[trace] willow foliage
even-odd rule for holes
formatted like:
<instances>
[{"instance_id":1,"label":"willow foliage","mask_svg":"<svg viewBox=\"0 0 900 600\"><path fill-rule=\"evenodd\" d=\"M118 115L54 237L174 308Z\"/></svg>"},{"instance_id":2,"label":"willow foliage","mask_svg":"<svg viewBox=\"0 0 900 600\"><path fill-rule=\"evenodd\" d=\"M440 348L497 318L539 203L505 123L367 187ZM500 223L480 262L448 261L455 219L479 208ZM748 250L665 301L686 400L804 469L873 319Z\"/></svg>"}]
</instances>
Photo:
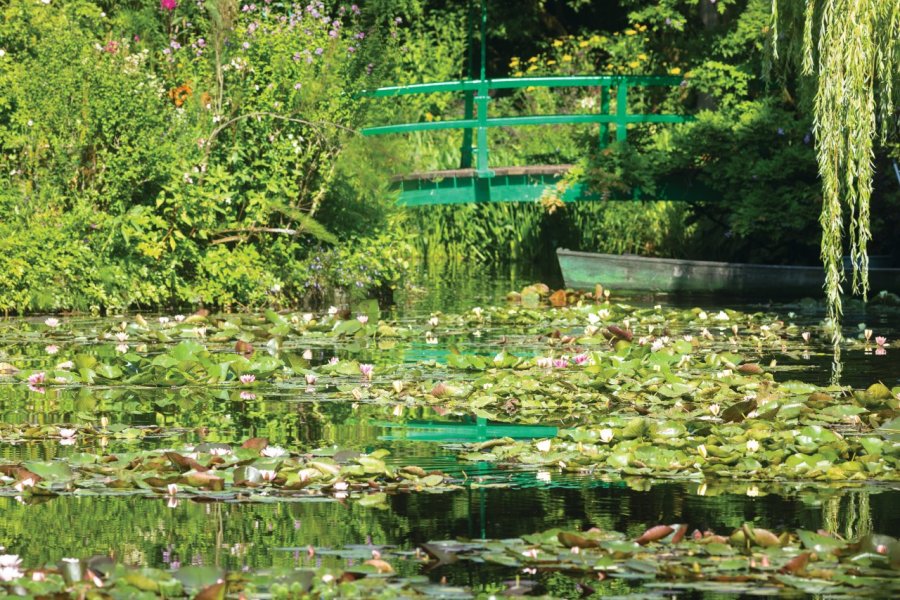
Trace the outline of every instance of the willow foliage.
<instances>
[{"instance_id":1,"label":"willow foliage","mask_svg":"<svg viewBox=\"0 0 900 600\"><path fill-rule=\"evenodd\" d=\"M820 221L822 228L821 254L826 272L826 293L830 318L837 323L841 314L841 284L844 278L842 241L846 214L848 219L850 254L853 265L852 289L865 297L868 291L868 268L867 245L871 237L869 207L873 184L875 144L879 137L882 143L897 130L897 108L895 86L900 75L900 0L772 0L773 46L775 58L781 53L798 62L802 75L815 77L814 126L819 171L823 187L823 203ZM835 327L835 342L840 338L840 329Z\"/></svg>"}]
</instances>

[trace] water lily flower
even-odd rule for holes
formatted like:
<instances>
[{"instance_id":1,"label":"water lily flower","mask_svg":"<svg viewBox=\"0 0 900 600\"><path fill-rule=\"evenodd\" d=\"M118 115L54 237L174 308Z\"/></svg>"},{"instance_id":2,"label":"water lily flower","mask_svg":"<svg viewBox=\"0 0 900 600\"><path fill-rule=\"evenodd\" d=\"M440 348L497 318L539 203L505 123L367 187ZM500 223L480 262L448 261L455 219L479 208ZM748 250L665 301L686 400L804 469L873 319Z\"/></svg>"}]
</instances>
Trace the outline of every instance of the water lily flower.
<instances>
[{"instance_id":1,"label":"water lily flower","mask_svg":"<svg viewBox=\"0 0 900 600\"><path fill-rule=\"evenodd\" d=\"M337 481L332 485L333 489L337 490L338 491L345 491L349 488L349 484L345 481Z\"/></svg>"},{"instance_id":2,"label":"water lily flower","mask_svg":"<svg viewBox=\"0 0 900 600\"><path fill-rule=\"evenodd\" d=\"M368 323L369 317L366 315L361 314L356 317L359 322L364 325Z\"/></svg>"},{"instance_id":3,"label":"water lily flower","mask_svg":"<svg viewBox=\"0 0 900 600\"><path fill-rule=\"evenodd\" d=\"M18 482L13 486L15 490L21 493L27 488L32 488L35 486L35 482L33 478L25 478Z\"/></svg>"},{"instance_id":4,"label":"water lily flower","mask_svg":"<svg viewBox=\"0 0 900 600\"><path fill-rule=\"evenodd\" d=\"M311 349L306 349L302 354L302 358L305 360L312 360L313 356Z\"/></svg>"},{"instance_id":5,"label":"water lily flower","mask_svg":"<svg viewBox=\"0 0 900 600\"><path fill-rule=\"evenodd\" d=\"M757 486L753 485L753 486L748 487L746 491L746 495L749 497L758 497L759 495L759 489Z\"/></svg>"},{"instance_id":6,"label":"water lily flower","mask_svg":"<svg viewBox=\"0 0 900 600\"><path fill-rule=\"evenodd\" d=\"M538 550L535 548L533 548L522 552L522 555L529 558L536 559L538 555Z\"/></svg>"},{"instance_id":7,"label":"water lily flower","mask_svg":"<svg viewBox=\"0 0 900 600\"><path fill-rule=\"evenodd\" d=\"M327 314L331 316L334 316L338 314L339 310L336 306L330 306L328 309Z\"/></svg>"},{"instance_id":8,"label":"water lily flower","mask_svg":"<svg viewBox=\"0 0 900 600\"><path fill-rule=\"evenodd\" d=\"M55 328L59 326L61 324L60 323L59 319L52 317L48 317L44 322L45 325L51 328Z\"/></svg>"},{"instance_id":9,"label":"water lily flower","mask_svg":"<svg viewBox=\"0 0 900 600\"><path fill-rule=\"evenodd\" d=\"M540 368L552 368L553 364L553 359L550 357L537 357L536 360L536 365Z\"/></svg>"},{"instance_id":10,"label":"water lily flower","mask_svg":"<svg viewBox=\"0 0 900 600\"><path fill-rule=\"evenodd\" d=\"M128 341L129 337L127 333L123 331L121 331L116 333L114 337L119 341L122 342Z\"/></svg>"},{"instance_id":11,"label":"water lily flower","mask_svg":"<svg viewBox=\"0 0 900 600\"><path fill-rule=\"evenodd\" d=\"M590 356L586 353L581 353L573 357L573 360L576 365L582 365L586 363L590 360Z\"/></svg>"},{"instance_id":12,"label":"water lily flower","mask_svg":"<svg viewBox=\"0 0 900 600\"><path fill-rule=\"evenodd\" d=\"M398 404L396 405L395 405L392 412L393 416L398 417L402 416L403 412L403 406L402 404Z\"/></svg>"},{"instance_id":13,"label":"water lily flower","mask_svg":"<svg viewBox=\"0 0 900 600\"><path fill-rule=\"evenodd\" d=\"M730 319L728 315L728 314L723 311L720 311L720 312L716 314L713 318L714 318L714 320L724 321L728 321Z\"/></svg>"},{"instance_id":14,"label":"water lily flower","mask_svg":"<svg viewBox=\"0 0 900 600\"><path fill-rule=\"evenodd\" d=\"M760 446L759 441L752 439L747 441L746 446L748 452L753 453L759 450Z\"/></svg>"},{"instance_id":15,"label":"water lily flower","mask_svg":"<svg viewBox=\"0 0 900 600\"><path fill-rule=\"evenodd\" d=\"M254 383L256 379L255 375L251 374L242 374L239 379L242 384L249 384Z\"/></svg>"},{"instance_id":16,"label":"water lily flower","mask_svg":"<svg viewBox=\"0 0 900 600\"><path fill-rule=\"evenodd\" d=\"M708 408L709 412L714 416L718 416L718 415L720 411L720 405L716 403L712 403Z\"/></svg>"},{"instance_id":17,"label":"water lily flower","mask_svg":"<svg viewBox=\"0 0 900 600\"><path fill-rule=\"evenodd\" d=\"M15 567L0 567L0 581L8 582L16 580L21 578L25 575L22 571Z\"/></svg>"},{"instance_id":18,"label":"water lily flower","mask_svg":"<svg viewBox=\"0 0 900 600\"><path fill-rule=\"evenodd\" d=\"M306 381L309 386L312 386L316 384L317 380L317 375L314 373L307 373L305 377Z\"/></svg>"},{"instance_id":19,"label":"water lily flower","mask_svg":"<svg viewBox=\"0 0 900 600\"><path fill-rule=\"evenodd\" d=\"M588 322L592 325L596 325L602 321L602 320L598 315L593 313L589 313L587 316Z\"/></svg>"},{"instance_id":20,"label":"water lily flower","mask_svg":"<svg viewBox=\"0 0 900 600\"><path fill-rule=\"evenodd\" d=\"M252 400L256 399L256 394L252 392L246 391L241 391L239 395L240 399L243 400Z\"/></svg>"},{"instance_id":21,"label":"water lily flower","mask_svg":"<svg viewBox=\"0 0 900 600\"><path fill-rule=\"evenodd\" d=\"M484 310L480 307L475 307L471 309L473 314L480 319Z\"/></svg>"},{"instance_id":22,"label":"water lily flower","mask_svg":"<svg viewBox=\"0 0 900 600\"><path fill-rule=\"evenodd\" d=\"M551 439L545 439L536 443L536 447L539 451L544 452L549 451L551 447L552 441Z\"/></svg>"},{"instance_id":23,"label":"water lily flower","mask_svg":"<svg viewBox=\"0 0 900 600\"><path fill-rule=\"evenodd\" d=\"M45 347L45 352L49 355L54 355L58 353L59 349L60 348L56 345L51 344Z\"/></svg>"},{"instance_id":24,"label":"water lily flower","mask_svg":"<svg viewBox=\"0 0 900 600\"><path fill-rule=\"evenodd\" d=\"M884 336L879 336L875 338L875 339L877 346L882 347L884 347L888 339Z\"/></svg>"},{"instance_id":25,"label":"water lily flower","mask_svg":"<svg viewBox=\"0 0 900 600\"><path fill-rule=\"evenodd\" d=\"M600 431L599 435L601 442L608 443L612 441L614 437L614 430L607 428L605 428Z\"/></svg>"},{"instance_id":26,"label":"water lily flower","mask_svg":"<svg viewBox=\"0 0 900 600\"><path fill-rule=\"evenodd\" d=\"M805 331L801 333L801 336L804 341L808 343L811 337L811 333L809 331Z\"/></svg>"},{"instance_id":27,"label":"water lily flower","mask_svg":"<svg viewBox=\"0 0 900 600\"><path fill-rule=\"evenodd\" d=\"M259 470L260 477L265 481L272 482L277 476L277 472L273 470Z\"/></svg>"},{"instance_id":28,"label":"water lily flower","mask_svg":"<svg viewBox=\"0 0 900 600\"><path fill-rule=\"evenodd\" d=\"M569 363L568 364L568 359L564 358L559 358L561 359L557 359L553 360L553 366L560 369L567 368Z\"/></svg>"},{"instance_id":29,"label":"water lily flower","mask_svg":"<svg viewBox=\"0 0 900 600\"><path fill-rule=\"evenodd\" d=\"M276 446L267 446L261 451L261 455L271 458L276 458L284 456L287 454L287 451L283 448Z\"/></svg>"},{"instance_id":30,"label":"water lily flower","mask_svg":"<svg viewBox=\"0 0 900 600\"><path fill-rule=\"evenodd\" d=\"M873 332L873 330L869 329L865 329L864 332L864 336L866 341L868 342L872 336Z\"/></svg>"},{"instance_id":31,"label":"water lily flower","mask_svg":"<svg viewBox=\"0 0 900 600\"><path fill-rule=\"evenodd\" d=\"M46 580L46 573L41 571L34 571L32 574L32 581L37 582L42 582Z\"/></svg>"},{"instance_id":32,"label":"water lily flower","mask_svg":"<svg viewBox=\"0 0 900 600\"><path fill-rule=\"evenodd\" d=\"M169 323L170 321L169 317L165 316L159 316L158 321L161 325L165 325Z\"/></svg>"},{"instance_id":33,"label":"water lily flower","mask_svg":"<svg viewBox=\"0 0 900 600\"><path fill-rule=\"evenodd\" d=\"M171 496L175 496L178 492L178 485L174 483L171 483L167 485L167 493Z\"/></svg>"},{"instance_id":34,"label":"water lily flower","mask_svg":"<svg viewBox=\"0 0 900 600\"><path fill-rule=\"evenodd\" d=\"M404 382L400 380L394 380L392 383L392 387L394 391L398 394L402 392L404 387Z\"/></svg>"},{"instance_id":35,"label":"water lily flower","mask_svg":"<svg viewBox=\"0 0 900 600\"><path fill-rule=\"evenodd\" d=\"M58 428L59 435L63 438L73 438L76 434L78 429L72 428Z\"/></svg>"},{"instance_id":36,"label":"water lily flower","mask_svg":"<svg viewBox=\"0 0 900 600\"><path fill-rule=\"evenodd\" d=\"M29 385L36 386L44 382L46 377L45 373L41 371L42 372L36 372L32 374L28 377L27 381Z\"/></svg>"},{"instance_id":37,"label":"water lily flower","mask_svg":"<svg viewBox=\"0 0 900 600\"><path fill-rule=\"evenodd\" d=\"M593 336L599 331L598 327L591 325L589 325L584 328L584 334L589 337Z\"/></svg>"},{"instance_id":38,"label":"water lily flower","mask_svg":"<svg viewBox=\"0 0 900 600\"><path fill-rule=\"evenodd\" d=\"M303 313L302 318L305 323L309 323L312 321L314 317L312 313Z\"/></svg>"},{"instance_id":39,"label":"water lily flower","mask_svg":"<svg viewBox=\"0 0 900 600\"><path fill-rule=\"evenodd\" d=\"M124 354L128 352L129 348L130 347L126 344L117 344L115 348L116 352L120 354Z\"/></svg>"},{"instance_id":40,"label":"water lily flower","mask_svg":"<svg viewBox=\"0 0 900 600\"><path fill-rule=\"evenodd\" d=\"M429 320L428 322L431 327L436 327L439 323L439 318L436 316L432 316Z\"/></svg>"},{"instance_id":41,"label":"water lily flower","mask_svg":"<svg viewBox=\"0 0 900 600\"><path fill-rule=\"evenodd\" d=\"M209 450L209 455L221 457L230 455L234 452L229 448L221 447L214 447Z\"/></svg>"},{"instance_id":42,"label":"water lily flower","mask_svg":"<svg viewBox=\"0 0 900 600\"><path fill-rule=\"evenodd\" d=\"M368 380L371 380L373 373L375 367L371 364L361 363L359 366L360 373Z\"/></svg>"},{"instance_id":43,"label":"water lily flower","mask_svg":"<svg viewBox=\"0 0 900 600\"><path fill-rule=\"evenodd\" d=\"M707 458L708 454L707 449L704 444L700 444L697 448L698 452L703 458Z\"/></svg>"},{"instance_id":44,"label":"water lily flower","mask_svg":"<svg viewBox=\"0 0 900 600\"><path fill-rule=\"evenodd\" d=\"M425 334L425 340L426 344L433 345L438 344L439 341L437 337L431 331L427 331Z\"/></svg>"},{"instance_id":45,"label":"water lily flower","mask_svg":"<svg viewBox=\"0 0 900 600\"><path fill-rule=\"evenodd\" d=\"M180 323L184 321L186 317L183 315L179 314L174 316L175 321Z\"/></svg>"},{"instance_id":46,"label":"water lily flower","mask_svg":"<svg viewBox=\"0 0 900 600\"><path fill-rule=\"evenodd\" d=\"M651 351L653 352L657 352L663 348L665 344L662 338L654 340L651 344Z\"/></svg>"},{"instance_id":47,"label":"water lily flower","mask_svg":"<svg viewBox=\"0 0 900 600\"><path fill-rule=\"evenodd\" d=\"M338 364L339 360L339 358L335 356L334 356L329 359L328 364L333 366L334 365Z\"/></svg>"}]
</instances>

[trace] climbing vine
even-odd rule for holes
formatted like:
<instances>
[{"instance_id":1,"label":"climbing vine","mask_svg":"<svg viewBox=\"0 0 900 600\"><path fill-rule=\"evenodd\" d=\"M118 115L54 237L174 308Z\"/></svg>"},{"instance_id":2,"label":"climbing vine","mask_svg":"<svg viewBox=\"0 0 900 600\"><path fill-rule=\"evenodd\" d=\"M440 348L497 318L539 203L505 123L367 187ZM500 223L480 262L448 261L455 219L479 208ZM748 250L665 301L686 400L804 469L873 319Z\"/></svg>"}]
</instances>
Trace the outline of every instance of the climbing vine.
<instances>
[{"instance_id":1,"label":"climbing vine","mask_svg":"<svg viewBox=\"0 0 900 600\"><path fill-rule=\"evenodd\" d=\"M818 167L822 183L823 204L820 219L822 230L821 255L825 268L829 317L837 324L841 314L841 284L844 279L843 257L843 236L846 223L853 269L852 289L865 297L868 291L868 268L867 245L871 238L869 205L872 191L876 140L884 143L897 131L898 115L894 97L894 86L900 76L900 4L895 0L772 0L772 44L774 55L798 52L801 75L815 78L816 92L813 111ZM840 328L834 327L834 342L840 341ZM799 37L802 42L797 46L790 41Z\"/></svg>"}]
</instances>

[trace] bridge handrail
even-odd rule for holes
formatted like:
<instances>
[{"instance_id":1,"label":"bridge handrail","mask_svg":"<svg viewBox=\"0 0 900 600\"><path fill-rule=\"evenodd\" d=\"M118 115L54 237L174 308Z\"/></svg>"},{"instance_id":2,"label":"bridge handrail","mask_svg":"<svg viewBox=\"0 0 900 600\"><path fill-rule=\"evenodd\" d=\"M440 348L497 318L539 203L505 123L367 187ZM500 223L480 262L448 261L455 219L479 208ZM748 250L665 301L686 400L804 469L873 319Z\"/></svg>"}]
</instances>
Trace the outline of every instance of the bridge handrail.
<instances>
[{"instance_id":1,"label":"bridge handrail","mask_svg":"<svg viewBox=\"0 0 900 600\"><path fill-rule=\"evenodd\" d=\"M628 87L678 86L685 80L678 76L666 76L598 75L596 76L564 76L490 79L484 80L461 80L383 87L373 90L363 91L360 95L372 97L391 97L404 95L479 91L485 82L488 90L515 89L534 87L616 87L624 83Z\"/></svg>"},{"instance_id":2,"label":"bridge handrail","mask_svg":"<svg viewBox=\"0 0 900 600\"><path fill-rule=\"evenodd\" d=\"M405 123L364 128L360 133L369 136L449 129L464 129L467 133L463 143L462 168L470 167L474 150L476 161L476 172L479 177L489 177L493 174L488 167L487 128L497 127L590 123L600 123L600 146L606 146L610 123L616 124L616 141L626 141L628 123L679 123L691 120L688 116L673 114L628 114L627 109L628 87L677 86L683 84L684 78L677 76L628 75L578 75L571 76L535 77L461 80L384 87L363 92L359 95L376 98L393 97L406 95L462 92L467 94L466 118L458 120ZM600 113L583 113L548 115L528 115L509 117L488 117L489 94L490 90L532 88L537 87L600 87ZM616 111L610 114L610 89L616 87ZM477 145L471 147L471 133L477 130ZM472 109L473 105L478 107L477 116Z\"/></svg>"}]
</instances>

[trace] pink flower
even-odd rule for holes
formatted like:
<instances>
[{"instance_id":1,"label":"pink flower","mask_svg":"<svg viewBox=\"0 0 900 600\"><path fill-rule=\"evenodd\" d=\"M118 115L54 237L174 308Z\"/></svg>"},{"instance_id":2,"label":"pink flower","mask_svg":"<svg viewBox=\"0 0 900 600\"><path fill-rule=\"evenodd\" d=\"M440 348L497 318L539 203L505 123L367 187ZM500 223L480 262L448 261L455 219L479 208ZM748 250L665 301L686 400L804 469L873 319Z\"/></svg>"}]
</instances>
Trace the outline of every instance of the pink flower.
<instances>
[{"instance_id":1,"label":"pink flower","mask_svg":"<svg viewBox=\"0 0 900 600\"><path fill-rule=\"evenodd\" d=\"M362 375L367 379L371 379L373 374L374 366L371 364L363 364L365 363L359 365L359 369Z\"/></svg>"},{"instance_id":2,"label":"pink flower","mask_svg":"<svg viewBox=\"0 0 900 600\"><path fill-rule=\"evenodd\" d=\"M876 343L879 347L883 347L886 343L887 341L886 337L882 336L879 336L875 338Z\"/></svg>"},{"instance_id":3,"label":"pink flower","mask_svg":"<svg viewBox=\"0 0 900 600\"><path fill-rule=\"evenodd\" d=\"M245 374L240 376L240 382L243 384L248 384L252 383L256 380L255 375L251 374Z\"/></svg>"},{"instance_id":4,"label":"pink flower","mask_svg":"<svg viewBox=\"0 0 900 600\"><path fill-rule=\"evenodd\" d=\"M177 6L177 0L160 0L160 7L162 10L173 11Z\"/></svg>"},{"instance_id":5,"label":"pink flower","mask_svg":"<svg viewBox=\"0 0 900 600\"><path fill-rule=\"evenodd\" d=\"M576 365L580 365L584 364L589 361L589 356L585 353L584 353L573 356L573 360Z\"/></svg>"},{"instance_id":6,"label":"pink flower","mask_svg":"<svg viewBox=\"0 0 900 600\"><path fill-rule=\"evenodd\" d=\"M559 358L561 359L554 359L553 364L554 368L567 368L569 363L568 364L568 360L564 358Z\"/></svg>"},{"instance_id":7,"label":"pink flower","mask_svg":"<svg viewBox=\"0 0 900 600\"><path fill-rule=\"evenodd\" d=\"M316 384L317 380L317 378L316 374L312 373L307 373L305 377L306 379L307 384L311 386Z\"/></svg>"},{"instance_id":8,"label":"pink flower","mask_svg":"<svg viewBox=\"0 0 900 600\"><path fill-rule=\"evenodd\" d=\"M366 315L359 315L358 314L357 319L361 324L366 324L368 321L368 316Z\"/></svg>"},{"instance_id":9,"label":"pink flower","mask_svg":"<svg viewBox=\"0 0 900 600\"><path fill-rule=\"evenodd\" d=\"M44 372L36 372L28 377L28 383L33 386L38 385L44 382L46 377Z\"/></svg>"}]
</instances>

